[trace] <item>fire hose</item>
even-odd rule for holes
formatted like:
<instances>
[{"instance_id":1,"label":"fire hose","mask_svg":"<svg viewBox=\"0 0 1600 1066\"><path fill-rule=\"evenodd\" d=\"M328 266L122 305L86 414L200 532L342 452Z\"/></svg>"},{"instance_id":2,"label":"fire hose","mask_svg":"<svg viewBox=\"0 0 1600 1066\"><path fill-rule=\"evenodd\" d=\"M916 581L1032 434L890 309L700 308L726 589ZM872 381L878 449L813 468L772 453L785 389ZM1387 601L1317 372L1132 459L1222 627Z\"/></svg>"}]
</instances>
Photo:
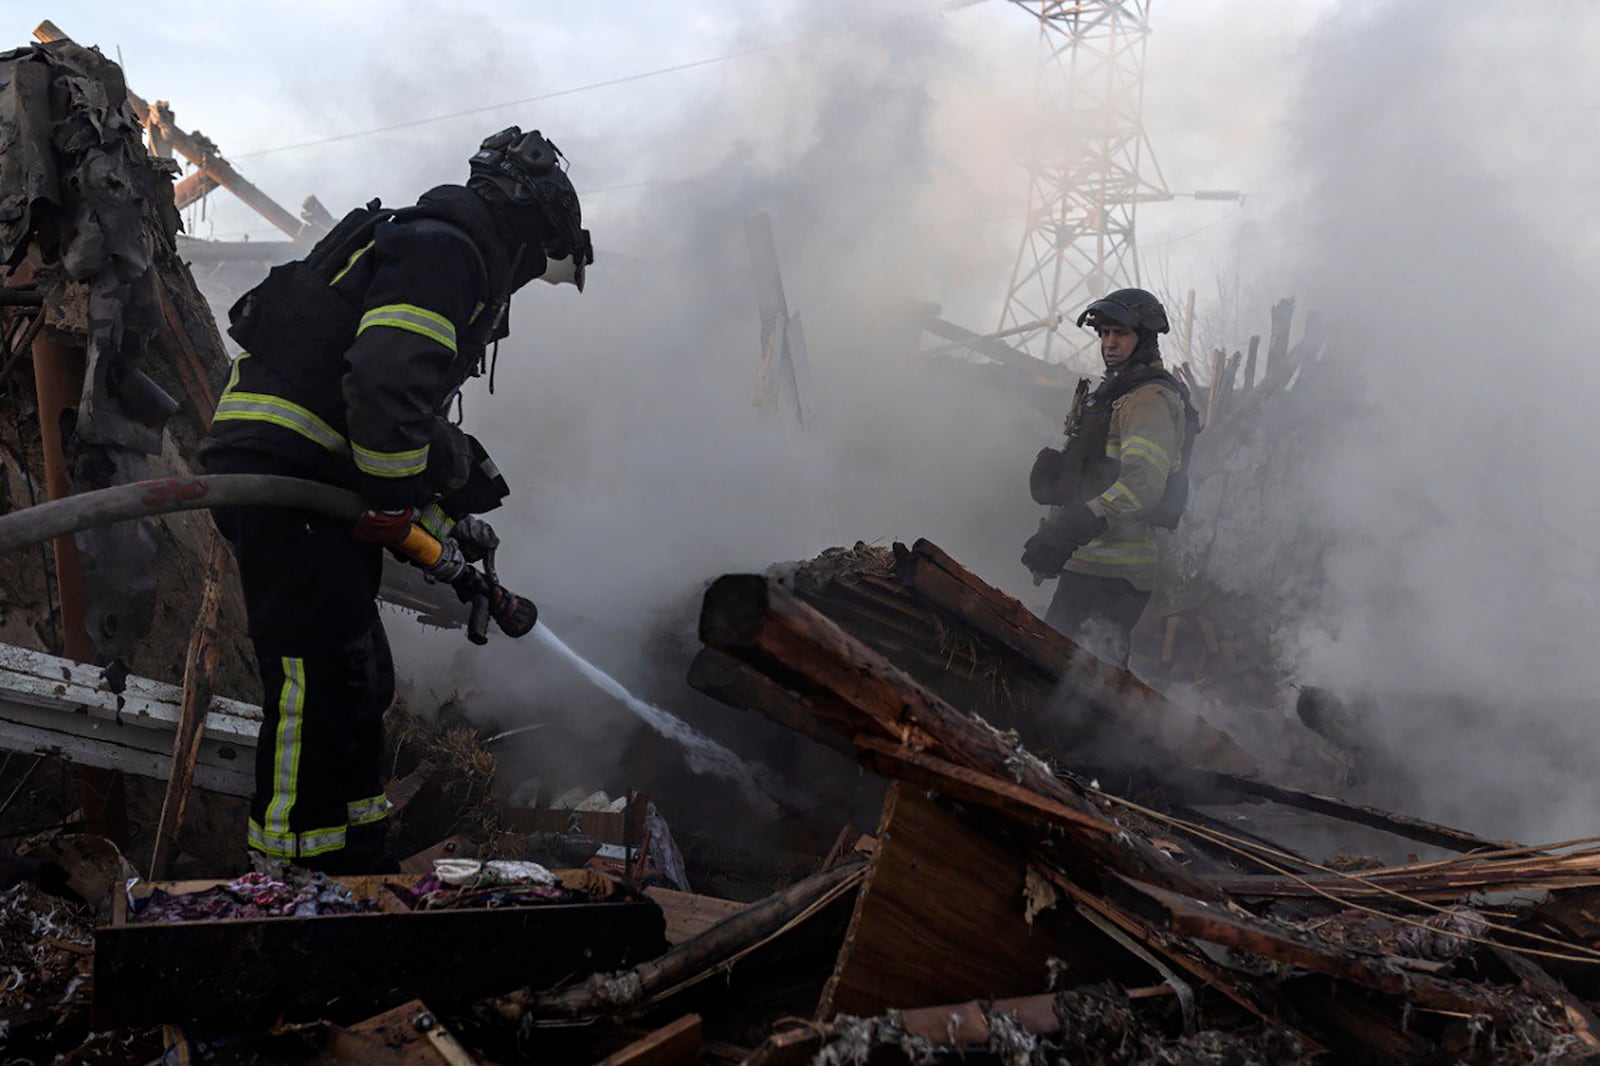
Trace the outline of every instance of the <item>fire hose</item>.
<instances>
[{"instance_id":1,"label":"fire hose","mask_svg":"<svg viewBox=\"0 0 1600 1066\"><path fill-rule=\"evenodd\" d=\"M190 510L230 507L267 506L311 511L354 526L366 507L360 496L348 490L304 479L272 475L224 474L148 481L83 492L0 516L0 555L57 537L110 524ZM488 621L492 618L505 634L518 639L534 629L538 611L531 601L500 586L494 567L494 552L488 552L481 568L468 565L451 584L458 598L469 607L468 637L475 644L487 643ZM395 550L424 568L433 565L445 550L439 540L415 523Z\"/></svg>"}]
</instances>

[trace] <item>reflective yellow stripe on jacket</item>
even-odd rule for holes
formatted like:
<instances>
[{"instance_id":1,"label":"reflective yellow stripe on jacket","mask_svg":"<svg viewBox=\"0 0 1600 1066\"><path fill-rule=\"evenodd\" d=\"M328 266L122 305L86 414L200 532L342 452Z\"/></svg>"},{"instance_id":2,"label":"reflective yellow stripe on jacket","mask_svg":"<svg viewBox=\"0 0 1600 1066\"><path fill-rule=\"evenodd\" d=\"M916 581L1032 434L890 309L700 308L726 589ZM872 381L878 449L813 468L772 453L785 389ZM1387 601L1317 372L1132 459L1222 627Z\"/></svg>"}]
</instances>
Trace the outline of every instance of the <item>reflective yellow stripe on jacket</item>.
<instances>
[{"instance_id":1,"label":"reflective yellow stripe on jacket","mask_svg":"<svg viewBox=\"0 0 1600 1066\"><path fill-rule=\"evenodd\" d=\"M357 331L358 337L370 328L387 327L405 330L432 339L446 348L453 354L457 352L456 333L454 325L444 316L412 304L390 304L370 309L362 316Z\"/></svg>"},{"instance_id":2,"label":"reflective yellow stripe on jacket","mask_svg":"<svg viewBox=\"0 0 1600 1066\"><path fill-rule=\"evenodd\" d=\"M246 392L238 390L240 366L250 353L242 353L235 361L232 372L213 416L214 421L251 421L272 424L299 434L328 451L343 454L349 451L345 438L324 420L306 408L281 397L263 393Z\"/></svg>"},{"instance_id":3,"label":"reflective yellow stripe on jacket","mask_svg":"<svg viewBox=\"0 0 1600 1066\"><path fill-rule=\"evenodd\" d=\"M363 473L376 477L399 478L420 475L426 470L429 452L428 444L418 449L392 452L383 452L365 448L359 445L352 445L352 452L355 464Z\"/></svg>"}]
</instances>

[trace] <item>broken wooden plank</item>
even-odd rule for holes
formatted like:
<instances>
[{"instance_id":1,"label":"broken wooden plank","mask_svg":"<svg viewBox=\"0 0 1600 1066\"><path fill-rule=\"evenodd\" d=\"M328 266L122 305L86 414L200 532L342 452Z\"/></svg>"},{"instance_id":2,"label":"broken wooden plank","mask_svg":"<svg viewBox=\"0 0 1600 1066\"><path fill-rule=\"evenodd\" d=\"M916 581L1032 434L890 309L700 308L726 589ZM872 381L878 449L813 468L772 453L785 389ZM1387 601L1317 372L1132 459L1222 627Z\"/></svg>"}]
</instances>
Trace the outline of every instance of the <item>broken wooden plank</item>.
<instances>
[{"instance_id":1,"label":"broken wooden plank","mask_svg":"<svg viewBox=\"0 0 1600 1066\"><path fill-rule=\"evenodd\" d=\"M1259 779L1214 772L1209 780L1229 791L1270 800L1277 803L1386 831L1403 838L1459 852L1468 852L1519 847L1513 842L1489 840L1451 827L1385 811L1375 807L1353 804L1334 797L1276 785Z\"/></svg>"},{"instance_id":2,"label":"broken wooden plank","mask_svg":"<svg viewBox=\"0 0 1600 1066\"><path fill-rule=\"evenodd\" d=\"M1055 1010L1055 992L1025 996L980 1000L896 1011L895 1018L901 1030L936 1047L964 1050L988 1049L996 1018L1005 1017L1007 1023L1035 1036L1052 1035L1062 1030L1062 1022ZM837 1031L833 1025L825 1023L782 1030L774 1034L746 1059L747 1066L798 1066L816 1061L816 1056ZM1130 1002L1169 998L1175 993L1165 985L1125 989Z\"/></svg>"},{"instance_id":3,"label":"broken wooden plank","mask_svg":"<svg viewBox=\"0 0 1600 1066\"><path fill-rule=\"evenodd\" d=\"M858 749L868 754L867 763L884 776L936 790L951 799L984 807L1023 823L1093 831L1114 836L1125 830L1105 817L1095 817L1033 792L1009 781L963 767L924 753L909 751L901 746L875 737L858 737L855 742Z\"/></svg>"},{"instance_id":4,"label":"broken wooden plank","mask_svg":"<svg viewBox=\"0 0 1600 1066\"><path fill-rule=\"evenodd\" d=\"M1270 996L1245 976L1222 966L1187 942L1180 941L1168 932L1154 927L1148 920L1111 900L1086 890L1057 870L1047 870L1045 875L1078 906L1089 910L1115 926L1169 966L1221 994L1266 1025L1277 1027L1287 1027ZM1302 1031L1294 1033L1309 1053L1315 1053L1320 1045Z\"/></svg>"},{"instance_id":5,"label":"broken wooden plank","mask_svg":"<svg viewBox=\"0 0 1600 1066\"><path fill-rule=\"evenodd\" d=\"M488 1000L486 1006L510 1022L545 1019L577 1020L633 1013L652 1001L711 976L799 920L845 894L854 891L864 875L866 863L855 861L818 873L743 909L668 951L637 966L627 973L604 973L586 981L548 993L535 986Z\"/></svg>"},{"instance_id":6,"label":"broken wooden plank","mask_svg":"<svg viewBox=\"0 0 1600 1066\"><path fill-rule=\"evenodd\" d=\"M0 750L56 753L77 764L116 770L164 780L171 771L175 732L181 713L181 689L137 676L129 676L121 694L110 691L98 667L7 644L0 644ZM229 795L249 796L254 789L254 754L260 722L259 707L216 696L209 703L193 785Z\"/></svg>"},{"instance_id":7,"label":"broken wooden plank","mask_svg":"<svg viewBox=\"0 0 1600 1066\"><path fill-rule=\"evenodd\" d=\"M644 894L661 907L666 923L666 937L669 944L676 946L697 936L726 919L746 909L745 903L654 886L644 889Z\"/></svg>"},{"instance_id":8,"label":"broken wooden plank","mask_svg":"<svg viewBox=\"0 0 1600 1066\"><path fill-rule=\"evenodd\" d=\"M759 575L725 575L714 582L704 598L699 630L702 641L752 665L802 698L822 723L846 736L874 735L992 776L1008 778L1097 822L1106 821L1075 785L1057 779L1050 769L980 719L963 714L929 692L772 579ZM1065 830L1090 860L1143 880L1150 880L1200 898L1220 898L1215 889L1137 837L1125 833L1112 836L1084 825Z\"/></svg>"},{"instance_id":9,"label":"broken wooden plank","mask_svg":"<svg viewBox=\"0 0 1600 1066\"><path fill-rule=\"evenodd\" d=\"M1330 945L1298 930L1280 926L1221 905L1185 898L1181 894L1119 878L1123 893L1138 909L1152 912L1173 931L1189 937L1283 963L1398 998L1403 1004L1473 1016L1486 1016L1503 1025L1511 1019L1505 1001L1464 982L1452 982L1397 965L1397 958Z\"/></svg>"},{"instance_id":10,"label":"broken wooden plank","mask_svg":"<svg viewBox=\"0 0 1600 1066\"><path fill-rule=\"evenodd\" d=\"M1026 860L1012 849L972 827L916 790L896 783L888 792L874 854L832 976L824 989L816 1020L828 1021L838 1014L875 1015L887 1010L969 998L1021 995L1048 983L1050 957L1067 960L1076 981L1091 981L1105 976L1116 955L1093 929L1067 914L1037 916L1031 925L1025 917Z\"/></svg>"},{"instance_id":11,"label":"broken wooden plank","mask_svg":"<svg viewBox=\"0 0 1600 1066\"><path fill-rule=\"evenodd\" d=\"M159 880L168 876L171 859L176 853L201 747L206 710L210 705L221 652L217 632L223 581L230 556L226 541L213 531L211 553L196 621L186 653L180 711L174 734L172 766L162 803L150 861L149 875Z\"/></svg>"},{"instance_id":12,"label":"broken wooden plank","mask_svg":"<svg viewBox=\"0 0 1600 1066\"><path fill-rule=\"evenodd\" d=\"M1600 1021L1591 1008L1534 960L1500 946L1493 946L1490 950L1498 961L1514 974L1527 990L1552 1000L1559 1005L1568 1023L1571 1033L1583 1046L1587 1056L1600 1055Z\"/></svg>"},{"instance_id":13,"label":"broken wooden plank","mask_svg":"<svg viewBox=\"0 0 1600 1066\"><path fill-rule=\"evenodd\" d=\"M346 1028L336 1028L325 1050L326 1062L358 1062L373 1066L475 1066L478 1061L428 1007L418 998Z\"/></svg>"},{"instance_id":14,"label":"broken wooden plank","mask_svg":"<svg viewBox=\"0 0 1600 1066\"><path fill-rule=\"evenodd\" d=\"M519 987L547 988L578 975L622 968L667 950L661 910L651 902L606 902L335 915L112 924L95 931L93 1017L99 1026L194 1022L247 1026L271 1021L279 1016L349 1019L419 996L444 1009ZM271 959L315 959L316 965L271 966Z\"/></svg>"},{"instance_id":15,"label":"broken wooden plank","mask_svg":"<svg viewBox=\"0 0 1600 1066\"><path fill-rule=\"evenodd\" d=\"M1560 854L1498 859L1464 856L1448 864L1426 863L1345 874L1329 874L1293 878L1259 875L1218 877L1215 882L1231 895L1250 898L1359 898L1401 895L1422 900L1454 899L1472 892L1492 892L1535 889L1587 888L1600 886L1600 849L1589 849Z\"/></svg>"},{"instance_id":16,"label":"broken wooden plank","mask_svg":"<svg viewBox=\"0 0 1600 1066\"><path fill-rule=\"evenodd\" d=\"M933 543L921 538L909 550L897 544L898 579L929 603L957 617L978 634L1007 648L1054 683L1071 676L1073 694L1088 700L1096 711L1103 711L1116 726L1165 754L1176 764L1247 775L1259 771L1254 759L1227 734L1211 726L1203 718L1178 705L1125 670L1099 660L1040 619L1021 602L982 581Z\"/></svg>"},{"instance_id":17,"label":"broken wooden plank","mask_svg":"<svg viewBox=\"0 0 1600 1066\"><path fill-rule=\"evenodd\" d=\"M602 1060L599 1066L692 1066L699 1061L699 1055L703 1042L701 1017L691 1012L637 1040Z\"/></svg>"},{"instance_id":18,"label":"broken wooden plank","mask_svg":"<svg viewBox=\"0 0 1600 1066\"><path fill-rule=\"evenodd\" d=\"M458 858L463 859L477 858L478 849L471 844L470 837L464 834L457 834L446 838L401 860L399 864L400 873L421 876L431 874L435 869L435 860Z\"/></svg>"}]
</instances>

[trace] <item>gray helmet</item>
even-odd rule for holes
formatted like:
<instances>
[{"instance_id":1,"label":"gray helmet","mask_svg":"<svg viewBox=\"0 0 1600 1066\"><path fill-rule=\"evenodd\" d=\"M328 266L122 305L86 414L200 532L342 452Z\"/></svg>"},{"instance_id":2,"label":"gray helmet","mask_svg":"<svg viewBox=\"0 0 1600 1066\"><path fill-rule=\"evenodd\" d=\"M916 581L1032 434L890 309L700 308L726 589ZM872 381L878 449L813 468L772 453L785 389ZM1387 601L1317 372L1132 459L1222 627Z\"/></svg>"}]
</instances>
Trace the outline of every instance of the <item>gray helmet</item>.
<instances>
[{"instance_id":1,"label":"gray helmet","mask_svg":"<svg viewBox=\"0 0 1600 1066\"><path fill-rule=\"evenodd\" d=\"M515 125L486 138L469 161L468 187L504 198L516 215L533 208L544 232L537 234L518 234L525 240L535 237L539 249L551 260L571 260L574 284L582 291L586 266L595 260L589 232L583 228L579 198L563 167L565 159L557 147L536 130L525 134Z\"/></svg>"},{"instance_id":2,"label":"gray helmet","mask_svg":"<svg viewBox=\"0 0 1600 1066\"><path fill-rule=\"evenodd\" d=\"M1128 288L1115 291L1090 304L1076 321L1081 328L1087 322L1092 327L1107 323L1120 325L1140 332L1157 334L1170 332L1170 326L1164 307L1154 295L1144 289Z\"/></svg>"}]
</instances>

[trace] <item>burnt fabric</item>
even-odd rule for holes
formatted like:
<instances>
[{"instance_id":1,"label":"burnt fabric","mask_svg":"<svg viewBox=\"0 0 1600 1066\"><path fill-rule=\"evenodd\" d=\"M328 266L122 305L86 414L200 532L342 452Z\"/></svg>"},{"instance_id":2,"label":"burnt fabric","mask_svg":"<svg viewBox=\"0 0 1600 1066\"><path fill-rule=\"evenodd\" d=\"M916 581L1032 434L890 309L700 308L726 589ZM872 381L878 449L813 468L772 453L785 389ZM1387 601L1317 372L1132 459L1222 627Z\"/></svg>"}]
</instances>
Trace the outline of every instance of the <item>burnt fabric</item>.
<instances>
[{"instance_id":1,"label":"burnt fabric","mask_svg":"<svg viewBox=\"0 0 1600 1066\"><path fill-rule=\"evenodd\" d=\"M378 909L375 900L356 900L348 887L319 873L306 874L283 879L252 871L228 883L199 891L177 894L158 888L141 897L130 896L130 922L141 923L280 917L304 917L369 912Z\"/></svg>"},{"instance_id":2,"label":"burnt fabric","mask_svg":"<svg viewBox=\"0 0 1600 1066\"><path fill-rule=\"evenodd\" d=\"M264 692L263 720L256 751L255 783L247 840L250 849L267 857L333 873L379 872L385 863L384 842L388 804L382 789L383 716L394 696L393 661L376 605L382 566L382 549L353 541L345 525L319 515L282 508L226 508L213 512L219 529L234 547Z\"/></svg>"},{"instance_id":3,"label":"burnt fabric","mask_svg":"<svg viewBox=\"0 0 1600 1066\"><path fill-rule=\"evenodd\" d=\"M74 492L149 478L149 456L161 451L162 429L175 406L139 367L155 370L159 347L148 340L164 328L158 296L159 270L182 271L174 250L179 221L171 190L172 162L149 156L119 67L98 52L63 41L0 52L0 263L15 268L34 253L32 276L50 308L81 307L86 331L86 371L82 395L63 439ZM77 534L76 541L84 560L83 598L88 632L103 660L128 659L150 627L156 606L154 520L140 520Z\"/></svg>"},{"instance_id":4,"label":"burnt fabric","mask_svg":"<svg viewBox=\"0 0 1600 1066\"><path fill-rule=\"evenodd\" d=\"M1131 645L1131 633L1152 596L1150 592L1140 590L1126 579L1089 575L1068 570L1061 574L1056 591L1046 614L1047 623L1104 661L1117 666L1127 666Z\"/></svg>"}]
</instances>

